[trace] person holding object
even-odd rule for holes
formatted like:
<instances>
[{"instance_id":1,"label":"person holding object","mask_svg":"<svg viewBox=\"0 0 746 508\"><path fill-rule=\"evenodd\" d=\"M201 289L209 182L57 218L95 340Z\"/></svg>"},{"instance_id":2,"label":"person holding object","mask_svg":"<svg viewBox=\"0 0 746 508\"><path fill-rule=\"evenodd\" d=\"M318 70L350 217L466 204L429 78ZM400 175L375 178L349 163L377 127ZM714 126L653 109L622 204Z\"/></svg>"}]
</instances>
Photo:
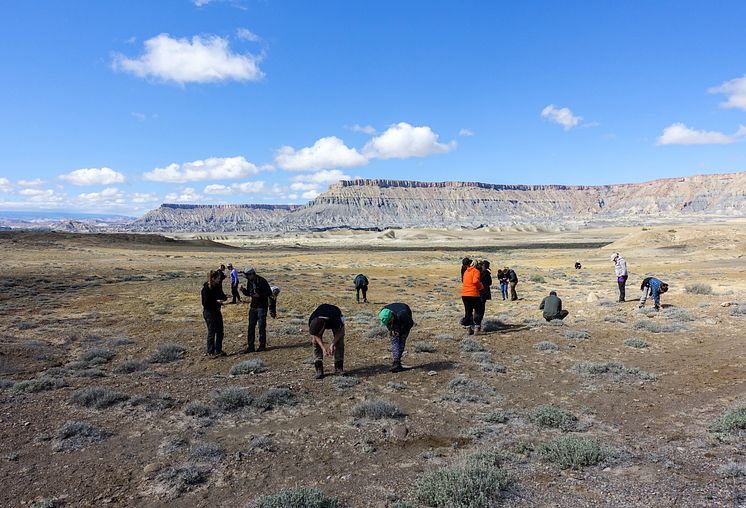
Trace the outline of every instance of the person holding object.
<instances>
[{"instance_id":1,"label":"person holding object","mask_svg":"<svg viewBox=\"0 0 746 508\"><path fill-rule=\"evenodd\" d=\"M211 270L208 275L208 280L203 286L201 292L201 300L203 308L203 317L206 323L208 332L207 337L207 354L212 357L217 356L226 356L222 349L222 344L224 336L224 329L221 311L221 306L227 301L227 297L222 289L221 282L221 273L217 270Z\"/></svg>"},{"instance_id":2,"label":"person holding object","mask_svg":"<svg viewBox=\"0 0 746 508\"><path fill-rule=\"evenodd\" d=\"M248 319L247 346L246 353L250 353L255 351L255 337L257 324L259 328L259 346L257 351L261 352L266 350L266 323L269 304L269 299L272 293L269 284L266 279L258 275L253 267L246 267L244 273L247 278L247 286L240 288L242 293L251 298Z\"/></svg>"},{"instance_id":3,"label":"person holding object","mask_svg":"<svg viewBox=\"0 0 746 508\"><path fill-rule=\"evenodd\" d=\"M644 307L649 292L654 301L654 309L659 312L660 308L660 294L667 292L669 288L669 285L654 277L647 277L642 281L641 288L642 292L639 305L640 309Z\"/></svg>"},{"instance_id":4,"label":"person holding object","mask_svg":"<svg viewBox=\"0 0 746 508\"><path fill-rule=\"evenodd\" d=\"M616 274L619 290L619 302L621 303L625 302L626 294L625 295L626 282L628 278L628 273L626 261L619 253L615 253L611 256L611 260L615 265L615 276Z\"/></svg>"},{"instance_id":5,"label":"person holding object","mask_svg":"<svg viewBox=\"0 0 746 508\"><path fill-rule=\"evenodd\" d=\"M314 353L315 379L324 379L323 357L334 355L334 360L335 374L344 374L344 341L345 331L344 318L339 307L329 304L323 304L318 306L309 318L309 334L313 337ZM333 333L333 339L329 347L324 344L323 339L324 331L330 329Z\"/></svg>"},{"instance_id":6,"label":"person holding object","mask_svg":"<svg viewBox=\"0 0 746 508\"><path fill-rule=\"evenodd\" d=\"M508 269L507 267L503 269L498 271L497 275L501 291L502 299L503 301L508 300L509 296L508 295L508 285L509 287L508 278Z\"/></svg>"},{"instance_id":7,"label":"person holding object","mask_svg":"<svg viewBox=\"0 0 746 508\"><path fill-rule=\"evenodd\" d=\"M401 363L401 358L405 348L407 338L411 329L414 325L411 308L406 304L402 303L391 303L383 308L378 315L381 325L387 328L391 336L392 365L391 372L397 373L405 370Z\"/></svg>"},{"instance_id":8,"label":"person holding object","mask_svg":"<svg viewBox=\"0 0 746 508\"><path fill-rule=\"evenodd\" d=\"M548 322L556 319L563 320L569 313L568 311L562 309L562 300L557 295L556 291L550 291L549 296L545 297L538 308L543 311L543 317Z\"/></svg>"}]
</instances>

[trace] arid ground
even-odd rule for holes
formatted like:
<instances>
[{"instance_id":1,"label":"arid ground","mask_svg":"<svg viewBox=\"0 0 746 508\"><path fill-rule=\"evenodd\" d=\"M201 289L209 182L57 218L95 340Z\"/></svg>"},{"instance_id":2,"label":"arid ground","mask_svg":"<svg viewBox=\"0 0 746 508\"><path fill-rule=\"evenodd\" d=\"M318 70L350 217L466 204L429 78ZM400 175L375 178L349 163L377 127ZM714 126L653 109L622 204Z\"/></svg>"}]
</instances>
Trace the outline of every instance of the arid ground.
<instances>
[{"instance_id":1,"label":"arid ground","mask_svg":"<svg viewBox=\"0 0 746 508\"><path fill-rule=\"evenodd\" d=\"M405 233L368 244L359 235L322 235L324 242L305 241L240 249L206 241L169 241L159 237L0 233L0 481L0 506L10 506L279 506L268 495L291 488L316 488L345 506L456 506L550 506L746 506L746 222L625 228L569 233ZM269 351L244 355L248 304L224 307L227 358L207 358L199 292L208 271L221 263L252 266L281 289L278 319L268 321ZM494 269L508 264L519 273L519 302L504 302L494 286L484 332L469 338L458 322L461 314L459 267L463 255L490 260ZM320 303L336 303L347 317L345 375L313 380L311 340L305 329L309 313ZM416 319L403 361L408 370L392 375L388 340L375 321L378 309L394 300L409 303ZM639 284L645 275L655 275L672 285L660 313L638 310ZM563 323L546 324L538 310L539 300L554 288L571 314ZM617 286L609 256L619 250L631 269L626 303L616 303ZM355 304L352 280L361 271L370 278L369 304ZM242 374L230 375L232 366L253 359ZM492 458L474 462L475 452Z\"/></svg>"}]
</instances>

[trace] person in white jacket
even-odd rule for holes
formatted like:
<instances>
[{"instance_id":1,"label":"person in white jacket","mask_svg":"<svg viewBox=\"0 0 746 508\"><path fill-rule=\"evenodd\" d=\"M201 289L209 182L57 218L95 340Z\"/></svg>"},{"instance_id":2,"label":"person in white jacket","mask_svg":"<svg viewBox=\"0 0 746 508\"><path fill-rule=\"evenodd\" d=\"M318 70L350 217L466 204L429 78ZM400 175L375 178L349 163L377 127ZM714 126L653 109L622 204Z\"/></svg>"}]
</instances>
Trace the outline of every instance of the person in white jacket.
<instances>
[{"instance_id":1,"label":"person in white jacket","mask_svg":"<svg viewBox=\"0 0 746 508\"><path fill-rule=\"evenodd\" d=\"M619 290L619 302L625 302L625 290L626 282L628 277L628 273L626 261L619 253L614 253L611 258L611 260L615 265L615 276L616 274Z\"/></svg>"}]
</instances>

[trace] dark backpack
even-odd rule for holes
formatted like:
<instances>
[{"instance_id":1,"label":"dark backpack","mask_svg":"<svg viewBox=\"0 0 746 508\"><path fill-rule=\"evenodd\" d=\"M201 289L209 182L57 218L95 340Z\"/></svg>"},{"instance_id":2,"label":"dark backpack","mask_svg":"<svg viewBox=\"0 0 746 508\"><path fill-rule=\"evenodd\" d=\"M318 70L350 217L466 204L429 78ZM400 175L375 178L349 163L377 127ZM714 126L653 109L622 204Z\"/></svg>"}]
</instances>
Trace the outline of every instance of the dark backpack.
<instances>
[{"instance_id":1,"label":"dark backpack","mask_svg":"<svg viewBox=\"0 0 746 508\"><path fill-rule=\"evenodd\" d=\"M368 284L368 279L363 274L359 274L355 277L354 282L355 286L358 287L367 286Z\"/></svg>"}]
</instances>

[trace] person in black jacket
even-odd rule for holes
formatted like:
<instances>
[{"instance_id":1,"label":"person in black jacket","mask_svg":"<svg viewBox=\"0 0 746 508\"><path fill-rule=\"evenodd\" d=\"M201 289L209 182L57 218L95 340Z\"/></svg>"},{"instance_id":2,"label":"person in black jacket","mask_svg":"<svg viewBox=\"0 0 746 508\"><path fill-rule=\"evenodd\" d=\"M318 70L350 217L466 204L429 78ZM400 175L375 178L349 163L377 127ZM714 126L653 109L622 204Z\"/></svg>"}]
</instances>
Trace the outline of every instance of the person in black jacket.
<instances>
[{"instance_id":1,"label":"person in black jacket","mask_svg":"<svg viewBox=\"0 0 746 508\"><path fill-rule=\"evenodd\" d=\"M480 280L484 288L480 292L481 306L477 309L478 315L478 321L475 316L475 322L481 323L485 314L486 304L487 300L491 300L491 291L492 279L490 267L490 262L487 260L482 260L479 265L480 275ZM481 330L481 325L476 328Z\"/></svg>"},{"instance_id":2,"label":"person in black jacket","mask_svg":"<svg viewBox=\"0 0 746 508\"><path fill-rule=\"evenodd\" d=\"M201 292L201 298L203 309L203 317L206 323L208 332L207 339L207 354L210 356L226 356L222 349L222 344L224 336L224 331L221 307L226 301L227 297L222 289L219 270L209 271L208 280L203 286Z\"/></svg>"},{"instance_id":3,"label":"person in black jacket","mask_svg":"<svg viewBox=\"0 0 746 508\"><path fill-rule=\"evenodd\" d=\"M367 294L368 286L369 282L367 277L363 274L359 274L355 277L354 282L356 290L356 299L357 303L360 303L360 294L362 291L363 301L365 303L367 303Z\"/></svg>"},{"instance_id":4,"label":"person in black jacket","mask_svg":"<svg viewBox=\"0 0 746 508\"><path fill-rule=\"evenodd\" d=\"M315 378L321 380L324 376L323 360L324 356L329 356L334 355L335 374L344 374L344 341L345 331L344 318L339 307L329 304L323 304L318 306L309 318L309 334L313 337L314 353L314 364L316 373ZM333 339L328 349L323 342L323 332L330 329L333 331Z\"/></svg>"},{"instance_id":5,"label":"person in black jacket","mask_svg":"<svg viewBox=\"0 0 746 508\"><path fill-rule=\"evenodd\" d=\"M506 268L507 274L510 290L510 300L514 301L518 300L516 289L515 289L518 282L518 278L516 272L510 268Z\"/></svg>"},{"instance_id":6,"label":"person in black jacket","mask_svg":"<svg viewBox=\"0 0 746 508\"><path fill-rule=\"evenodd\" d=\"M379 313L379 319L382 325L389 330L391 338L391 348L393 361L391 371L395 373L405 370L402 366L401 361L401 357L404 351L407 338L411 329L414 325L411 308L406 304L402 303L391 303L383 308Z\"/></svg>"},{"instance_id":7,"label":"person in black jacket","mask_svg":"<svg viewBox=\"0 0 746 508\"><path fill-rule=\"evenodd\" d=\"M266 328L267 316L269 305L269 299L272 294L269 284L266 279L258 275L253 267L247 267L244 272L247 279L247 287L241 287L241 292L245 295L251 298L248 319L247 346L246 353L250 353L255 351L255 336L257 324L259 328L259 346L257 351L261 352L266 350Z\"/></svg>"}]
</instances>

